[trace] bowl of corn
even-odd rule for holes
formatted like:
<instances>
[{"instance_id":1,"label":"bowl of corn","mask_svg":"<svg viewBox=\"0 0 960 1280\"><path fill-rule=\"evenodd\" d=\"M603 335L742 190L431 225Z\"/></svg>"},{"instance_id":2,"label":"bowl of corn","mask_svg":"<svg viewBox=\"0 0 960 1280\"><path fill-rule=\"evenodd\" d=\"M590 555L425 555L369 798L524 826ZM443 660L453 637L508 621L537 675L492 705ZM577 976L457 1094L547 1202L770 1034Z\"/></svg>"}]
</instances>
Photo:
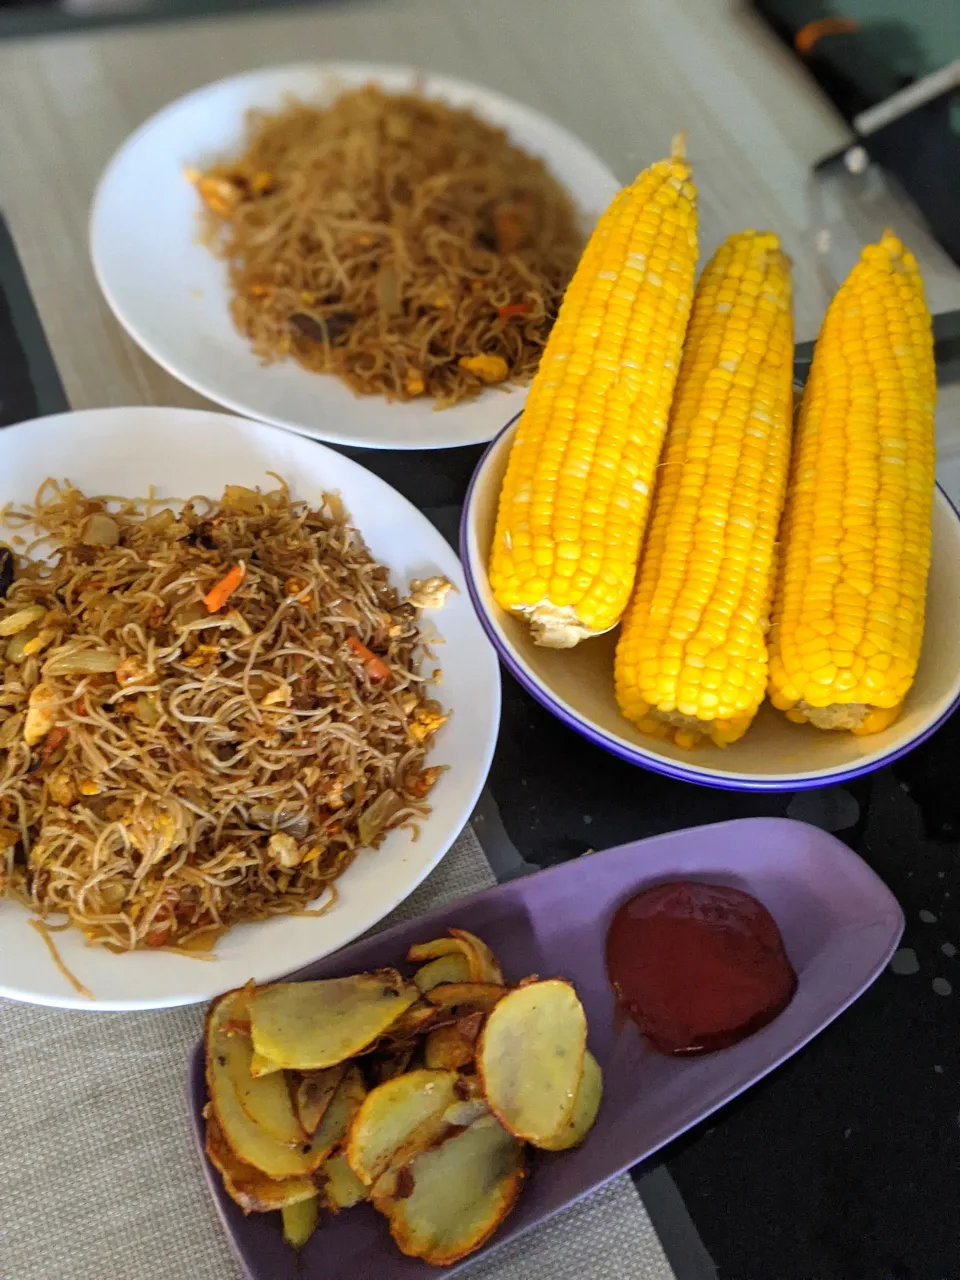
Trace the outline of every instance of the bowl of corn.
<instances>
[{"instance_id":1,"label":"bowl of corn","mask_svg":"<svg viewBox=\"0 0 960 1280\"><path fill-rule=\"evenodd\" d=\"M461 552L473 604L504 665L527 690L562 721L612 754L674 778L730 789L757 791L811 788L845 781L889 763L925 740L960 704L960 516L934 481L935 374L930 319L915 258L891 231L867 248L828 308L805 389L794 389L790 263L772 232L745 231L730 236L704 268L696 285L696 194L690 166L677 148L620 193L594 233L565 298L523 411L489 447L472 478L461 523Z\"/></svg>"}]
</instances>

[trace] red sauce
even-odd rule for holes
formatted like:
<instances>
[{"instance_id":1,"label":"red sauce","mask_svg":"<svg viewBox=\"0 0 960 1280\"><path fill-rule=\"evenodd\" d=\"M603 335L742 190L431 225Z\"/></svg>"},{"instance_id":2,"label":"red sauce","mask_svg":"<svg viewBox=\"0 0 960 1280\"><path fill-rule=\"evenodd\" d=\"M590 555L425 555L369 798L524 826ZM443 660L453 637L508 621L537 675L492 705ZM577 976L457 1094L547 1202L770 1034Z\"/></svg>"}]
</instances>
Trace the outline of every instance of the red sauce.
<instances>
[{"instance_id":1,"label":"red sauce","mask_svg":"<svg viewBox=\"0 0 960 1280\"><path fill-rule=\"evenodd\" d=\"M764 1027L783 1011L796 993L797 979L784 948L777 924L761 902L741 890L692 882L672 882L644 891L620 906L607 934L607 969L620 1006L658 1050L669 1055L702 1054L729 1047Z\"/></svg>"}]
</instances>

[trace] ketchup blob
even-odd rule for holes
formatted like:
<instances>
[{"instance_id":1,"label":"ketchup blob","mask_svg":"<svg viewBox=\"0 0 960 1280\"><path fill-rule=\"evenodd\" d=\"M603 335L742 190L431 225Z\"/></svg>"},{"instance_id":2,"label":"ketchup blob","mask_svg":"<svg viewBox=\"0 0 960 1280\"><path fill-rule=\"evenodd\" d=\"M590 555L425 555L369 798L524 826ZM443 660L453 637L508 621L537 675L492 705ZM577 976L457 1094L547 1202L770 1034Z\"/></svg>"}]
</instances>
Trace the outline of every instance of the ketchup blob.
<instances>
[{"instance_id":1,"label":"ketchup blob","mask_svg":"<svg viewBox=\"0 0 960 1280\"><path fill-rule=\"evenodd\" d=\"M703 1054L731 1046L767 1025L785 1009L795 994L798 980L787 956L777 924L761 902L737 889L694 882L669 882L641 892L618 908L607 934L607 968L620 1006L660 1052L673 1055Z\"/></svg>"}]
</instances>

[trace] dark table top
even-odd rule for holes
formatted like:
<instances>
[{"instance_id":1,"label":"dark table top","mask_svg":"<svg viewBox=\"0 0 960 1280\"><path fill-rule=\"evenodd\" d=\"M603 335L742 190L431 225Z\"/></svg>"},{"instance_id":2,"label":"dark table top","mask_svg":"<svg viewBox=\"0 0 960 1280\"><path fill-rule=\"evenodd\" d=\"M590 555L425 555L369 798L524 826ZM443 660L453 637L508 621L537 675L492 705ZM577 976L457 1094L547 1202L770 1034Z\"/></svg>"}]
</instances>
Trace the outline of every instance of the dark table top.
<instances>
[{"instance_id":1,"label":"dark table top","mask_svg":"<svg viewBox=\"0 0 960 1280\"><path fill-rule=\"evenodd\" d=\"M790 1062L660 1154L723 1280L960 1280L960 726L957 714L930 741L895 766L839 789L746 796L675 782L630 766L581 739L542 709L504 672L503 721L489 784L473 823L501 880L645 835L742 816L782 815L809 821L835 832L872 865L900 899L908 923L893 964L857 1003ZM68 406L6 232L0 223L0 426ZM460 506L479 448L397 454L345 450L408 496L455 543ZM680 1280L705 1276L703 1253L682 1229L682 1204L638 1169L644 1195Z\"/></svg>"}]
</instances>

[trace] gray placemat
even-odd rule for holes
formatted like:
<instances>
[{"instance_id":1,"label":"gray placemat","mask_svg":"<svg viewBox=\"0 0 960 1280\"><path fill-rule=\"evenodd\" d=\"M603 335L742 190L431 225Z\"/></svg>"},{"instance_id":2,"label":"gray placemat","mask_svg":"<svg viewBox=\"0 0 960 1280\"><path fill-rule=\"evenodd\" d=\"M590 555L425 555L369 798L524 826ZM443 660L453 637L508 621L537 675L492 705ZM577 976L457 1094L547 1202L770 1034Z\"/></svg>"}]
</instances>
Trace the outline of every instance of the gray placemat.
<instances>
[{"instance_id":1,"label":"gray placemat","mask_svg":"<svg viewBox=\"0 0 960 1280\"><path fill-rule=\"evenodd\" d=\"M141 1013L107 1014L59 1011L0 1001L0 1280L234 1280L241 1274L207 1193L191 1135L185 1084L187 1060L202 1027L201 1007ZM630 1177L624 1175L535 1231L479 1259L466 1272L474 1280L675 1280L665 1254ZM494 883L494 877L473 832L468 827L433 874L381 927L416 915Z\"/></svg>"}]
</instances>

